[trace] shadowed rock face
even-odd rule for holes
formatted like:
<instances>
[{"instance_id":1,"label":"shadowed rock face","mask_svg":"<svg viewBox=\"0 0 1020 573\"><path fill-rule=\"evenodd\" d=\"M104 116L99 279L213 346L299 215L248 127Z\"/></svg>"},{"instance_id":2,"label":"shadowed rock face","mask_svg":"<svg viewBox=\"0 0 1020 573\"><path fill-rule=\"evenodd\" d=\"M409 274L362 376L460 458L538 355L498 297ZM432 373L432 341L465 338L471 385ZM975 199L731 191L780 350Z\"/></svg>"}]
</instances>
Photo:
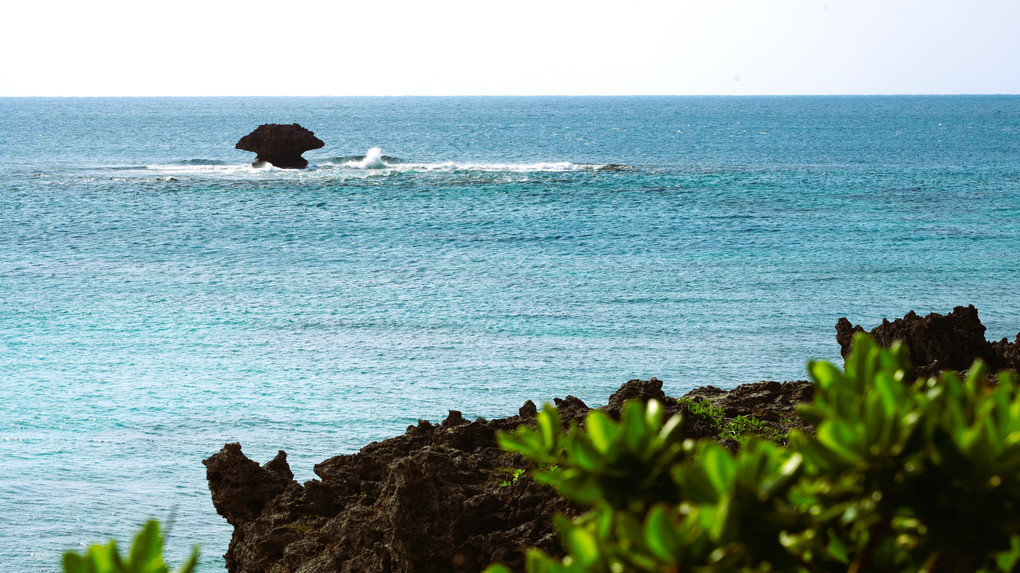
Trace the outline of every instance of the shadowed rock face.
<instances>
[{"instance_id":1,"label":"shadowed rock face","mask_svg":"<svg viewBox=\"0 0 1020 573\"><path fill-rule=\"evenodd\" d=\"M514 476L513 469L525 467L523 457L500 450L495 432L534 422L537 407L529 400L517 415L490 421L479 419L470 422L454 410L440 425L421 420L402 435L367 445L359 453L334 457L314 466L319 479L300 484L294 481L283 452L262 467L242 454L239 444L229 444L204 462L215 509L235 527L225 562L230 572L477 572L497 560L520 572L524 567L524 549L536 546L555 556L563 553L553 529L552 516L558 512L573 515L579 511L526 474ZM707 400L725 409L727 416L756 414L778 419L769 409L773 403L784 413L792 410L792 403L811 396L808 382L772 383L746 384L730 393L714 388L694 399ZM630 380L611 396L604 410L616 418L625 399L660 399L668 415L686 412L686 405L663 394L661 380ZM565 424L582 421L591 408L575 396L555 400ZM713 437L719 428L693 422L684 424L686 438Z\"/></svg>"},{"instance_id":2,"label":"shadowed rock face","mask_svg":"<svg viewBox=\"0 0 1020 573\"><path fill-rule=\"evenodd\" d=\"M252 166L259 167L267 163L280 168L292 168L299 169L307 167L308 163L301 155L306 151L324 147L324 142L314 136L314 133L295 123L290 125L282 124L262 124L254 131L240 139L235 146L236 149L253 152L258 154Z\"/></svg>"},{"instance_id":3,"label":"shadowed rock face","mask_svg":"<svg viewBox=\"0 0 1020 573\"><path fill-rule=\"evenodd\" d=\"M917 376L928 377L945 370L951 370L961 372L969 369L975 359L981 358L992 371L1020 368L1020 333L1015 343L1008 342L1005 338L995 344L987 341L984 335L986 328L979 320L977 308L972 305L965 307L959 306L947 315L933 313L921 318L913 310L902 318L890 322L884 318L882 324L869 331L880 345L887 347L897 340L906 345ZM841 347L841 353L844 358L849 354L853 334L865 331L860 325L852 325L845 317L839 319L836 325L837 341Z\"/></svg>"}]
</instances>

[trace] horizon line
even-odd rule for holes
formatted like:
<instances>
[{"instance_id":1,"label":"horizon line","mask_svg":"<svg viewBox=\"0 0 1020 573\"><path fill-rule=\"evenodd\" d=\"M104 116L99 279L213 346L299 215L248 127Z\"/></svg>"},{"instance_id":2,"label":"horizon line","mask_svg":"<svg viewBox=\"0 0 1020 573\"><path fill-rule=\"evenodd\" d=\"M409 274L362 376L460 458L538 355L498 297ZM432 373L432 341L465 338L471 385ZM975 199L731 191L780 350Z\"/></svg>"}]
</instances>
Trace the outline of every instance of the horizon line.
<instances>
[{"instance_id":1,"label":"horizon line","mask_svg":"<svg viewBox=\"0 0 1020 573\"><path fill-rule=\"evenodd\" d=\"M914 93L888 93L884 92L866 93L848 93L771 93L749 94L608 94L422 94L328 95L324 94L316 95L6 95L0 94L0 99L120 99L219 98L397 98L610 98L673 97L677 98L720 97L748 98L761 97L938 97L1001 96L1020 96L1020 92L974 93L955 92L945 93L918 92Z\"/></svg>"}]
</instances>

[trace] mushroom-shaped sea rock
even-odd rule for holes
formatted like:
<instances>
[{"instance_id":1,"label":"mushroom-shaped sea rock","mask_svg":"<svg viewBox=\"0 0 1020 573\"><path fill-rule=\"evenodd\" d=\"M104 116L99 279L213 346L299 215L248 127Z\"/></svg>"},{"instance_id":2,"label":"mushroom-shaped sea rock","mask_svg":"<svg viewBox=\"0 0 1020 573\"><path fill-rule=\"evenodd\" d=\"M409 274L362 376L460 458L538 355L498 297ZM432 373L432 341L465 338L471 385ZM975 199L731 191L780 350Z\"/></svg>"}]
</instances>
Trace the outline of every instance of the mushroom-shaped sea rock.
<instances>
[{"instance_id":1,"label":"mushroom-shaped sea rock","mask_svg":"<svg viewBox=\"0 0 1020 573\"><path fill-rule=\"evenodd\" d=\"M324 142L316 137L313 132L295 123L290 125L284 124L263 124L237 142L235 148L256 153L256 158L252 166L259 167L267 163L279 168L287 168L300 169L307 167L308 162L301 154L307 151L324 147Z\"/></svg>"}]
</instances>

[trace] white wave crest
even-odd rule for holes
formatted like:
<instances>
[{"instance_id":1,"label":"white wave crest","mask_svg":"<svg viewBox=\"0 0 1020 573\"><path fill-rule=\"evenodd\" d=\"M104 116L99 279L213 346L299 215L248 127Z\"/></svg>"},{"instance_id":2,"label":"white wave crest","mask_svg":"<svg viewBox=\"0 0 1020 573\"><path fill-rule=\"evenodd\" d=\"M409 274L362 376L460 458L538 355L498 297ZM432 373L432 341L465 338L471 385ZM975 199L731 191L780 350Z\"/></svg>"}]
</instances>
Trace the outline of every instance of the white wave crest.
<instances>
[{"instance_id":1,"label":"white wave crest","mask_svg":"<svg viewBox=\"0 0 1020 573\"><path fill-rule=\"evenodd\" d=\"M218 161L194 160L182 163L154 164L131 166L115 166L106 169L116 171L119 176L131 178L149 179L153 177L194 178L294 178L331 179L353 177L359 178L409 173L463 174L467 176L473 173L511 174L581 172L612 170L626 170L627 165L576 163L567 161L507 162L444 161L418 162L383 155L381 148L371 147L365 155L341 157L312 162L307 169L300 170L277 168L267 163L256 167L249 163L232 164Z\"/></svg>"},{"instance_id":2,"label":"white wave crest","mask_svg":"<svg viewBox=\"0 0 1020 573\"><path fill-rule=\"evenodd\" d=\"M255 173L261 171L277 170L277 168L268 165L256 167L249 163L244 164L224 165L188 165L164 164L146 165L144 169L148 172L154 172L159 174L191 176L194 175L225 175L248 174Z\"/></svg>"},{"instance_id":3,"label":"white wave crest","mask_svg":"<svg viewBox=\"0 0 1020 573\"><path fill-rule=\"evenodd\" d=\"M380 147L373 147L362 157L356 157L342 162L337 165L346 168L375 170L384 169L391 171L421 171L444 172L469 171L486 172L516 172L521 173L540 172L595 171L603 169L604 165L576 163L567 161L523 163L491 163L446 161L429 163L398 160L384 156ZM322 166L329 167L336 164L326 161Z\"/></svg>"},{"instance_id":4,"label":"white wave crest","mask_svg":"<svg viewBox=\"0 0 1020 573\"><path fill-rule=\"evenodd\" d=\"M372 147L360 161L351 161L346 163L345 166L361 169L382 169L390 167L382 161L382 150L378 147Z\"/></svg>"},{"instance_id":5,"label":"white wave crest","mask_svg":"<svg viewBox=\"0 0 1020 573\"><path fill-rule=\"evenodd\" d=\"M404 168L429 171L468 171L491 172L512 172L521 173L544 172L596 171L601 169L602 165L584 164L563 161L561 162L507 163L459 163L451 162L416 164L408 163L400 166Z\"/></svg>"}]
</instances>

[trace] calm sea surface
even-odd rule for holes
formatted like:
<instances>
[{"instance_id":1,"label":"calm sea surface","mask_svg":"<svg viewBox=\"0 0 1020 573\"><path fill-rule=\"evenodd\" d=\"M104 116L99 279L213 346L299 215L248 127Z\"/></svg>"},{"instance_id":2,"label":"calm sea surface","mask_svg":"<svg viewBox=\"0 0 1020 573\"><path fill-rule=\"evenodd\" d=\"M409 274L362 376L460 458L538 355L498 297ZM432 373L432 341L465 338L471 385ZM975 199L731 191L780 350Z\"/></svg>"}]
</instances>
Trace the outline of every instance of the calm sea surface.
<instances>
[{"instance_id":1,"label":"calm sea surface","mask_svg":"<svg viewBox=\"0 0 1020 573\"><path fill-rule=\"evenodd\" d=\"M420 418L438 421L452 408L471 416L509 416L528 398L540 403L570 393L596 406L626 379L659 376L671 396L705 384L727 387L763 379L803 379L808 358L839 359L833 325L841 315L870 328L884 318L976 305L991 338L1016 337L1020 321L1020 97L603 98L0 99L0 562L4 571L56 571L61 551L116 537L125 541L146 518L175 519L167 546L176 561L195 543L202 544L202 571L220 571L231 528L212 509L201 460L233 440L261 464L285 448L298 480L311 479L313 463L396 434ZM305 154L312 166L303 172L253 168L253 155L232 146L260 123L295 123L313 130L327 146Z\"/></svg>"}]
</instances>

